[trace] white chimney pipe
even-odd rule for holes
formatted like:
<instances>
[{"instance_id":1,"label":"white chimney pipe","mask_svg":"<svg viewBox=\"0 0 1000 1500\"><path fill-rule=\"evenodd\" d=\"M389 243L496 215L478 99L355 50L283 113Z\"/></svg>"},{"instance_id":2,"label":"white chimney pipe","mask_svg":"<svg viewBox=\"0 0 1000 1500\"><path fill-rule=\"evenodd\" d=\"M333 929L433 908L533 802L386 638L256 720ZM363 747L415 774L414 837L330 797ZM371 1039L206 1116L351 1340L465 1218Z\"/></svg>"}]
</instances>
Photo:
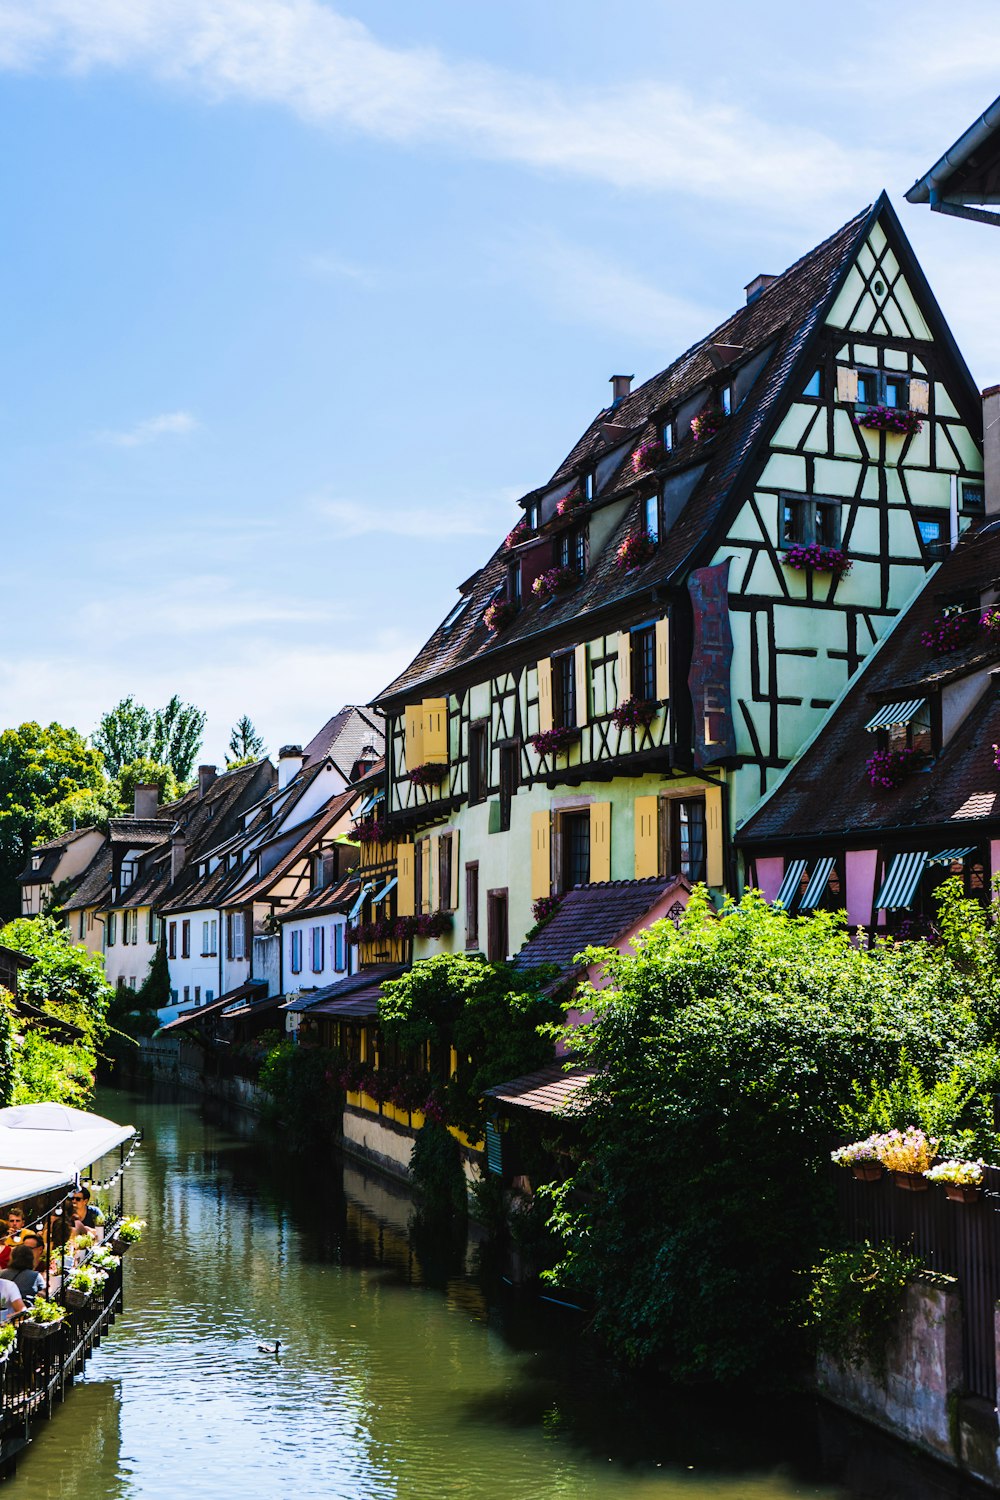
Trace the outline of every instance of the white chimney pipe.
<instances>
[{"instance_id":1,"label":"white chimney pipe","mask_svg":"<svg viewBox=\"0 0 1000 1500\"><path fill-rule=\"evenodd\" d=\"M281 748L279 752L278 765L278 790L284 789L301 769L305 761L305 757L301 747L297 745L289 745Z\"/></svg>"}]
</instances>

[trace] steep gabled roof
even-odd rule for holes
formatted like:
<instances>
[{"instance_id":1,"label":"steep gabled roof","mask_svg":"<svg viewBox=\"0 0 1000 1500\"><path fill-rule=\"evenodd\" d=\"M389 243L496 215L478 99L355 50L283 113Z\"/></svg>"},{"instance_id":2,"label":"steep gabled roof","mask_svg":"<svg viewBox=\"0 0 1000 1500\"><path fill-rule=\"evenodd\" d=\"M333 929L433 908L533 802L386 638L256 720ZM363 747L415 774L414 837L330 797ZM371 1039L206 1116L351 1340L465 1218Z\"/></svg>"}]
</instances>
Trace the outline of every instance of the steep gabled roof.
<instances>
[{"instance_id":1,"label":"steep gabled roof","mask_svg":"<svg viewBox=\"0 0 1000 1500\"><path fill-rule=\"evenodd\" d=\"M305 765L309 765L330 755L347 778L364 749L370 744L380 756L384 748L384 722L380 713L372 708L348 704L331 718L317 733L304 749Z\"/></svg>"},{"instance_id":2,"label":"steep gabled roof","mask_svg":"<svg viewBox=\"0 0 1000 1500\"><path fill-rule=\"evenodd\" d=\"M105 843L98 851L83 873L70 898L60 904L63 911L78 910L104 904L110 895L112 867L112 852L110 844Z\"/></svg>"}]
</instances>

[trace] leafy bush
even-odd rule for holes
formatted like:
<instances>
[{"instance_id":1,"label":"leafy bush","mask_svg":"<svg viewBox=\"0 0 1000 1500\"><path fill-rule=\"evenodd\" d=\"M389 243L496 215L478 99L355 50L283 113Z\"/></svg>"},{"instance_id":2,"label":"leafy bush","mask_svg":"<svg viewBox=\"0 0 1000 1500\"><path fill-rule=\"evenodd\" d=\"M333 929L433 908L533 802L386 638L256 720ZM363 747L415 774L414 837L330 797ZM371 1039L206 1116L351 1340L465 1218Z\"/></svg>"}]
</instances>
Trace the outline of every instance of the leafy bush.
<instances>
[{"instance_id":1,"label":"leafy bush","mask_svg":"<svg viewBox=\"0 0 1000 1500\"><path fill-rule=\"evenodd\" d=\"M339 1127L343 1108L343 1093L338 1083L340 1064L336 1054L326 1049L298 1044L291 1038L283 1038L270 1047L261 1067L259 1083L268 1095L268 1116L285 1128L285 1143L294 1151L301 1151L315 1145L318 1139L331 1140Z\"/></svg>"},{"instance_id":2,"label":"leafy bush","mask_svg":"<svg viewBox=\"0 0 1000 1500\"><path fill-rule=\"evenodd\" d=\"M853 1363L863 1359L879 1371L884 1371L888 1344L903 1305L906 1289L922 1269L920 1261L891 1245L874 1246L867 1241L827 1253L813 1269L807 1316L821 1349L840 1362Z\"/></svg>"},{"instance_id":3,"label":"leafy bush","mask_svg":"<svg viewBox=\"0 0 1000 1500\"><path fill-rule=\"evenodd\" d=\"M416 1135L410 1161L410 1173L419 1201L420 1214L423 1220L444 1223L465 1220L468 1207L468 1197L459 1144L444 1124L427 1119Z\"/></svg>"}]
</instances>

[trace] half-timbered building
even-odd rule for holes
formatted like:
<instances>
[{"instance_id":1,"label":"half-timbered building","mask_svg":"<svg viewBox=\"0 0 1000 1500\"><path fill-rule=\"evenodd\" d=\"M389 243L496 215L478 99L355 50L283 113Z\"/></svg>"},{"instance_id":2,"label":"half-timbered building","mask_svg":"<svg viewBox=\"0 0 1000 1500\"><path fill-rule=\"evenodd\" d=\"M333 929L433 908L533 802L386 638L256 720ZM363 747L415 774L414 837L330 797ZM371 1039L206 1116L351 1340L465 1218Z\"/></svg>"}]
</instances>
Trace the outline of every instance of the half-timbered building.
<instances>
[{"instance_id":1,"label":"half-timbered building","mask_svg":"<svg viewBox=\"0 0 1000 1500\"><path fill-rule=\"evenodd\" d=\"M532 903L580 884L680 875L722 891L740 883L730 838L825 717L851 677L958 534L983 511L980 405L976 388L885 195L780 276L755 277L739 310L660 374L633 391L630 376L613 376L613 397L548 481L522 499L523 518L474 577L416 658L379 698L388 724L386 832L397 841L393 915L410 920L418 956L430 940L506 958L532 925Z\"/></svg>"}]
</instances>

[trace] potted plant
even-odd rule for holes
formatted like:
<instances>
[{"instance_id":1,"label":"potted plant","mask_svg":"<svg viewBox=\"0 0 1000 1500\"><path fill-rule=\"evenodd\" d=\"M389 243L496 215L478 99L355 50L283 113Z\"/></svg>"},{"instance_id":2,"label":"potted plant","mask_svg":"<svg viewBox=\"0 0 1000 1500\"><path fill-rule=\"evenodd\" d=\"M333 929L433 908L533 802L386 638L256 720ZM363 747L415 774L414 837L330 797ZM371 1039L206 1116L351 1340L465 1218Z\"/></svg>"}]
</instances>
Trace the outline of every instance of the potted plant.
<instances>
[{"instance_id":1,"label":"potted plant","mask_svg":"<svg viewBox=\"0 0 1000 1500\"><path fill-rule=\"evenodd\" d=\"M871 1136L864 1140L852 1143L831 1152L831 1159L837 1165L850 1168L855 1178L862 1181L875 1181L881 1179L884 1170L876 1149L878 1136Z\"/></svg>"},{"instance_id":2,"label":"potted plant","mask_svg":"<svg viewBox=\"0 0 1000 1500\"><path fill-rule=\"evenodd\" d=\"M611 717L614 724L620 729L648 726L655 716L658 706L656 702L645 700L633 695L626 699L612 711Z\"/></svg>"},{"instance_id":3,"label":"potted plant","mask_svg":"<svg viewBox=\"0 0 1000 1500\"><path fill-rule=\"evenodd\" d=\"M121 1266L121 1257L114 1254L107 1246L99 1245L92 1254L89 1264L109 1274L114 1272Z\"/></svg>"},{"instance_id":4,"label":"potted plant","mask_svg":"<svg viewBox=\"0 0 1000 1500\"><path fill-rule=\"evenodd\" d=\"M941 1162L925 1171L924 1175L930 1182L939 1183L944 1187L946 1196L951 1201L967 1204L976 1202L981 1196L983 1176L983 1163L950 1159Z\"/></svg>"},{"instance_id":5,"label":"potted plant","mask_svg":"<svg viewBox=\"0 0 1000 1500\"><path fill-rule=\"evenodd\" d=\"M540 755L556 754L565 749L578 740L580 732L578 728L567 726L561 726L545 731L541 731L530 736L528 742Z\"/></svg>"},{"instance_id":6,"label":"potted plant","mask_svg":"<svg viewBox=\"0 0 1000 1500\"><path fill-rule=\"evenodd\" d=\"M17 1323L9 1322L0 1326L0 1365L5 1364L13 1352L17 1336Z\"/></svg>"},{"instance_id":7,"label":"potted plant","mask_svg":"<svg viewBox=\"0 0 1000 1500\"><path fill-rule=\"evenodd\" d=\"M24 1338L33 1339L45 1338L56 1332L65 1319L65 1310L59 1303L38 1296L18 1325Z\"/></svg>"},{"instance_id":8,"label":"potted plant","mask_svg":"<svg viewBox=\"0 0 1000 1500\"><path fill-rule=\"evenodd\" d=\"M532 592L535 597L544 602L558 595L575 589L580 581L579 575L574 568L558 566L546 570L535 578L532 584Z\"/></svg>"},{"instance_id":9,"label":"potted plant","mask_svg":"<svg viewBox=\"0 0 1000 1500\"><path fill-rule=\"evenodd\" d=\"M449 768L446 763L426 763L417 766L406 774L413 785L420 788L436 787L447 777Z\"/></svg>"},{"instance_id":10,"label":"potted plant","mask_svg":"<svg viewBox=\"0 0 1000 1500\"><path fill-rule=\"evenodd\" d=\"M931 1139L918 1127L908 1126L905 1131L893 1130L877 1138L875 1148L879 1160L885 1168L891 1172L895 1186L908 1191L927 1191L929 1183L925 1173L933 1164L938 1142Z\"/></svg>"},{"instance_id":11,"label":"potted plant","mask_svg":"<svg viewBox=\"0 0 1000 1500\"><path fill-rule=\"evenodd\" d=\"M661 461L664 452L662 443L656 439L650 439L640 444L633 452L631 459L632 472L637 475L654 467Z\"/></svg>"},{"instance_id":12,"label":"potted plant","mask_svg":"<svg viewBox=\"0 0 1000 1500\"><path fill-rule=\"evenodd\" d=\"M512 601L505 599L499 599L488 605L483 614L483 622L490 634L499 634L513 622L517 614L517 609Z\"/></svg>"},{"instance_id":13,"label":"potted plant","mask_svg":"<svg viewBox=\"0 0 1000 1500\"><path fill-rule=\"evenodd\" d=\"M786 565L796 570L817 573L829 573L839 580L851 571L852 561L844 550L840 548L822 546L814 543L809 545L793 544L786 549L784 559Z\"/></svg>"},{"instance_id":14,"label":"potted plant","mask_svg":"<svg viewBox=\"0 0 1000 1500\"><path fill-rule=\"evenodd\" d=\"M721 407L709 403L691 420L690 429L693 441L697 444L708 441L720 431L726 419L725 413Z\"/></svg>"},{"instance_id":15,"label":"potted plant","mask_svg":"<svg viewBox=\"0 0 1000 1500\"><path fill-rule=\"evenodd\" d=\"M634 570L646 562L654 555L655 545L648 533L643 531L630 533L619 545L615 554L615 563L618 568L626 572Z\"/></svg>"},{"instance_id":16,"label":"potted plant","mask_svg":"<svg viewBox=\"0 0 1000 1500\"><path fill-rule=\"evenodd\" d=\"M978 616L964 612L956 612L938 616L933 619L929 628L921 632L921 644L928 650L936 654L947 654L971 642L977 637L981 624L985 622L986 617L981 621Z\"/></svg>"},{"instance_id":17,"label":"potted plant","mask_svg":"<svg viewBox=\"0 0 1000 1500\"><path fill-rule=\"evenodd\" d=\"M529 529L526 517L522 517L515 524L505 539L504 550L510 550L522 541L526 539L529 534Z\"/></svg>"},{"instance_id":18,"label":"potted plant","mask_svg":"<svg viewBox=\"0 0 1000 1500\"><path fill-rule=\"evenodd\" d=\"M101 1291L107 1279L107 1273L100 1268L86 1265L73 1272L67 1280L64 1292L64 1297L67 1305L76 1308L84 1308L96 1294Z\"/></svg>"},{"instance_id":19,"label":"potted plant","mask_svg":"<svg viewBox=\"0 0 1000 1500\"><path fill-rule=\"evenodd\" d=\"M126 1216L120 1222L116 1228L110 1242L112 1251L118 1256L131 1246L138 1243L142 1237L142 1233L146 1226L146 1222L134 1216Z\"/></svg>"},{"instance_id":20,"label":"potted plant","mask_svg":"<svg viewBox=\"0 0 1000 1500\"><path fill-rule=\"evenodd\" d=\"M866 770L870 783L876 790L885 791L898 788L917 767L923 759L923 751L909 746L897 749L884 749L875 751L866 762Z\"/></svg>"},{"instance_id":21,"label":"potted plant","mask_svg":"<svg viewBox=\"0 0 1000 1500\"><path fill-rule=\"evenodd\" d=\"M873 405L854 417L854 424L865 429L899 435L912 435L920 432L923 424L920 416L913 411L878 405Z\"/></svg>"},{"instance_id":22,"label":"potted plant","mask_svg":"<svg viewBox=\"0 0 1000 1500\"><path fill-rule=\"evenodd\" d=\"M555 509L555 515L561 518L570 514L581 506L582 500L580 489L577 485L559 500Z\"/></svg>"}]
</instances>

